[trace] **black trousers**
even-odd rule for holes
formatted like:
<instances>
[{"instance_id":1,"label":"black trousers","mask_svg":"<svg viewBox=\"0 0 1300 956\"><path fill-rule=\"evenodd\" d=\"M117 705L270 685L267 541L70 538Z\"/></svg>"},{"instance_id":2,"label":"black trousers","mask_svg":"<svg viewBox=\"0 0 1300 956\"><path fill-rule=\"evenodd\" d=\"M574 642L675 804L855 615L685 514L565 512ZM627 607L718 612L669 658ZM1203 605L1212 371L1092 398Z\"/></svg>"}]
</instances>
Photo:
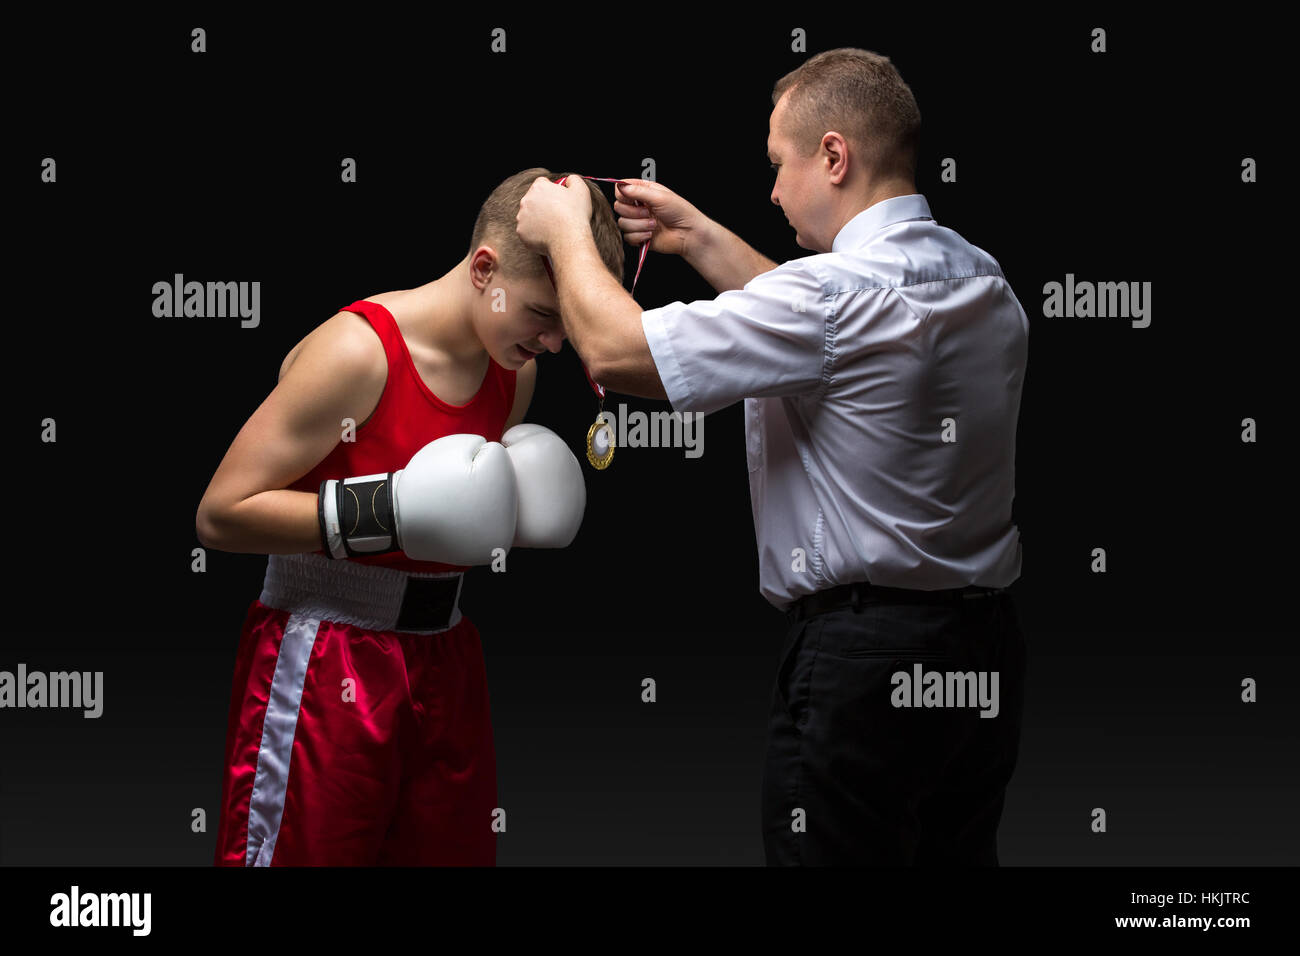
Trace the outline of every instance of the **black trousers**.
<instances>
[{"instance_id":1,"label":"black trousers","mask_svg":"<svg viewBox=\"0 0 1300 956\"><path fill-rule=\"evenodd\" d=\"M998 866L996 835L1007 785L1018 759L1027 650L1010 593L962 599L940 604L873 603L826 612L791 625L774 689L761 800L767 865L935 866ZM966 697L967 707L955 706L957 681L942 680L947 694L935 694L930 672L984 674L988 706ZM905 700L917 704L918 683L949 706L897 706ZM907 686L898 674L923 678Z\"/></svg>"}]
</instances>

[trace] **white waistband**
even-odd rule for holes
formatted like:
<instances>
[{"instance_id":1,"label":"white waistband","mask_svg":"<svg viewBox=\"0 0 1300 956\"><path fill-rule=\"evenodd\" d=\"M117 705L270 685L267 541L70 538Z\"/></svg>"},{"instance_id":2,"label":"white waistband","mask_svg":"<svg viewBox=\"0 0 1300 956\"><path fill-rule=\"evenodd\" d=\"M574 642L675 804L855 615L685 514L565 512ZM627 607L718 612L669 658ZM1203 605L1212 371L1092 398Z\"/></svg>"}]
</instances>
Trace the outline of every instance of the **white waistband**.
<instances>
[{"instance_id":1,"label":"white waistband","mask_svg":"<svg viewBox=\"0 0 1300 956\"><path fill-rule=\"evenodd\" d=\"M354 625L368 630L395 631L409 578L458 578L456 596L448 627L409 633L433 634L448 630L458 624L462 616L458 606L463 572L419 573L363 564L347 560L331 560L313 552L288 555L269 555L260 601L266 606L329 621Z\"/></svg>"}]
</instances>

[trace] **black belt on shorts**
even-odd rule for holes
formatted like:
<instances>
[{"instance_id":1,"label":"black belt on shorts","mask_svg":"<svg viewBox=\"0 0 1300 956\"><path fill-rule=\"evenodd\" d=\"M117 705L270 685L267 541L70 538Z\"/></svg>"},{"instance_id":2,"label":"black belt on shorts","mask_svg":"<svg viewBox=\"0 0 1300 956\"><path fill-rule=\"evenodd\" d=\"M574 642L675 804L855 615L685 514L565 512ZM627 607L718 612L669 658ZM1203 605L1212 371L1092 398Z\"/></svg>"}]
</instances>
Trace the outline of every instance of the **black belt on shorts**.
<instances>
[{"instance_id":1,"label":"black belt on shorts","mask_svg":"<svg viewBox=\"0 0 1300 956\"><path fill-rule=\"evenodd\" d=\"M444 629L450 624L455 607L460 580L460 575L451 577L428 578L408 577L395 629L399 631L422 631Z\"/></svg>"},{"instance_id":2,"label":"black belt on shorts","mask_svg":"<svg viewBox=\"0 0 1300 956\"><path fill-rule=\"evenodd\" d=\"M886 587L862 581L838 586L801 597L792 603L785 613L792 624L813 616L846 607L856 610L872 604L936 604L971 598L986 597L1003 593L1007 588L991 588L972 585L956 589L922 590Z\"/></svg>"}]
</instances>

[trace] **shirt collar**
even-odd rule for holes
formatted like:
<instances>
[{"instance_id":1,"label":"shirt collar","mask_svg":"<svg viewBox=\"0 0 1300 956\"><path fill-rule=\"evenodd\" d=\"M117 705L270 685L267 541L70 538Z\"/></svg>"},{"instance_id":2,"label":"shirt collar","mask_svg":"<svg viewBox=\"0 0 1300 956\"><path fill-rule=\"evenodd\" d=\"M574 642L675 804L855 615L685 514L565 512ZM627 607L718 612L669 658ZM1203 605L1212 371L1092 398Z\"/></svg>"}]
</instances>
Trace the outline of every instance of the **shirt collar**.
<instances>
[{"instance_id":1,"label":"shirt collar","mask_svg":"<svg viewBox=\"0 0 1300 956\"><path fill-rule=\"evenodd\" d=\"M840 252L862 245L871 234L887 226L904 221L924 219L933 219L928 203L923 195L916 193L891 198L876 203L861 211L846 223L833 240L832 252Z\"/></svg>"}]
</instances>

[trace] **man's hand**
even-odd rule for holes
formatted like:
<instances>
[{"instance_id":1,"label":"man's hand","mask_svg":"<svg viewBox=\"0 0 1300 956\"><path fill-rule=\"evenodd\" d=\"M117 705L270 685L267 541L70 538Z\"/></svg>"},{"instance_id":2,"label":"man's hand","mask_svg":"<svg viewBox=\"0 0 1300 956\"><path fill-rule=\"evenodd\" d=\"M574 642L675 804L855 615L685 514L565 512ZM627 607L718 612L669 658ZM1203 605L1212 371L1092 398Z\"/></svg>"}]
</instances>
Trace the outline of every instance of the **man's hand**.
<instances>
[{"instance_id":1,"label":"man's hand","mask_svg":"<svg viewBox=\"0 0 1300 956\"><path fill-rule=\"evenodd\" d=\"M562 187L544 177L538 177L521 201L517 221L517 233L529 250L542 255L549 255L553 243L576 231L588 230L592 212L590 192L585 180L572 175Z\"/></svg>"},{"instance_id":2,"label":"man's hand","mask_svg":"<svg viewBox=\"0 0 1300 956\"><path fill-rule=\"evenodd\" d=\"M692 239L698 246L701 236L710 222L698 209L671 190L655 182L646 180L628 180L615 185L616 198L613 209L619 217L618 224L628 245L639 246L650 240L652 251L663 254L674 254L686 257L688 244Z\"/></svg>"},{"instance_id":3,"label":"man's hand","mask_svg":"<svg viewBox=\"0 0 1300 956\"><path fill-rule=\"evenodd\" d=\"M613 206L624 240L630 245L639 246L649 242L652 252L680 255L720 293L742 288L757 275L775 268L776 263L759 253L734 234L706 216L696 207L668 188L649 180L627 180L615 186L616 201Z\"/></svg>"}]
</instances>

